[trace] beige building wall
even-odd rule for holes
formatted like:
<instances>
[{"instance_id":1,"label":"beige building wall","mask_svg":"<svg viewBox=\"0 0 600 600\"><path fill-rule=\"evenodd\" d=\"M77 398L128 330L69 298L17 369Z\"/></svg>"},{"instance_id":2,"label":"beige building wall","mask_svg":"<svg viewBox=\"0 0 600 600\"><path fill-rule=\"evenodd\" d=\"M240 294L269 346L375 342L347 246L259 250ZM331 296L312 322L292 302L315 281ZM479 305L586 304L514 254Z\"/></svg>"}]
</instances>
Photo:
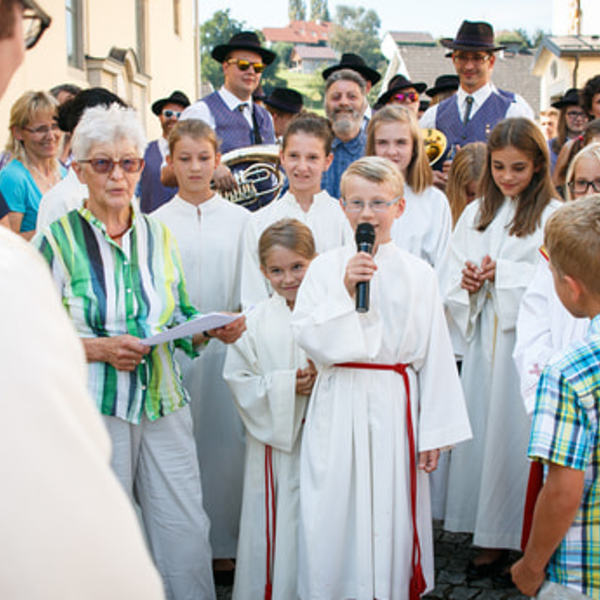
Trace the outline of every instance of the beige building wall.
<instances>
[{"instance_id":1,"label":"beige building wall","mask_svg":"<svg viewBox=\"0 0 600 600\"><path fill-rule=\"evenodd\" d=\"M136 4L142 0L81 0L82 48L82 69L68 65L65 0L40 0L40 4L52 17L52 24L35 48L26 52L25 61L15 75L0 104L0 147L6 143L10 108L14 101L26 90L48 89L60 83L73 83L83 87L101 85L118 94L138 110L146 127L148 138L152 139L161 135L158 120L151 112L150 105L154 100L168 95L177 88L195 100L194 23L193 0L143 0L145 15L145 58L140 60L136 30ZM174 31L178 11L178 32Z\"/></svg>"}]
</instances>

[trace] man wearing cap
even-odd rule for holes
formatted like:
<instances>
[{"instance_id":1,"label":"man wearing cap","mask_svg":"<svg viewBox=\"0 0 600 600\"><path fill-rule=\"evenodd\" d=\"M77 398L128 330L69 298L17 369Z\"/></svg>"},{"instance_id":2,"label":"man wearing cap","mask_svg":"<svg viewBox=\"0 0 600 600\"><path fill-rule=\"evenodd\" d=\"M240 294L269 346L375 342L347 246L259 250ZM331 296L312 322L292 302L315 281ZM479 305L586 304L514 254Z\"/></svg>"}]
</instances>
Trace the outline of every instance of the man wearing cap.
<instances>
[{"instance_id":1,"label":"man wearing cap","mask_svg":"<svg viewBox=\"0 0 600 600\"><path fill-rule=\"evenodd\" d=\"M143 212L150 213L173 197L179 189L175 186L166 186L161 183L161 168L169 152L168 147L168 135L185 108L191 104L188 98L183 92L176 90L168 97L157 100L152 105L152 111L159 119L162 131L162 137L149 143L144 154L145 165L140 178L139 187L140 207Z\"/></svg>"},{"instance_id":2,"label":"man wearing cap","mask_svg":"<svg viewBox=\"0 0 600 600\"><path fill-rule=\"evenodd\" d=\"M459 79L457 75L451 74L445 74L437 77L434 86L427 89L425 93L431 98L431 102L430 106L433 106L454 95L457 91L459 87Z\"/></svg>"},{"instance_id":3,"label":"man wearing cap","mask_svg":"<svg viewBox=\"0 0 600 600\"><path fill-rule=\"evenodd\" d=\"M387 89L378 99L375 105L376 109L384 106L388 104L395 104L403 106L413 111L416 115L419 110L419 102L420 96L428 85L422 82L414 83L401 74L397 74L389 81Z\"/></svg>"},{"instance_id":4,"label":"man wearing cap","mask_svg":"<svg viewBox=\"0 0 600 600\"><path fill-rule=\"evenodd\" d=\"M349 69L358 73L365 80L365 96L367 96L374 85L381 79L381 75L375 70L367 66L362 57L352 53L343 53L339 64L330 66L322 71L322 78L327 81L330 75L337 71L344 69ZM363 116L363 129L365 129L372 115L371 107L367 104Z\"/></svg>"},{"instance_id":5,"label":"man wearing cap","mask_svg":"<svg viewBox=\"0 0 600 600\"><path fill-rule=\"evenodd\" d=\"M524 99L513 93L497 89L490 81L495 61L495 52L505 47L495 45L493 29L489 23L464 21L460 27L455 39L445 39L441 41L442 45L453 50L446 56L451 56L460 84L458 91L455 95L429 108L420 120L421 128L435 128L442 131L448 139L448 145L462 146L475 141L486 142L489 134L498 122L508 117L524 117L533 119L533 112Z\"/></svg>"},{"instance_id":6,"label":"man wearing cap","mask_svg":"<svg viewBox=\"0 0 600 600\"><path fill-rule=\"evenodd\" d=\"M220 151L224 153L240 148L258 144L273 144L275 140L273 122L268 112L262 107L253 102L252 95L260 83L261 75L265 68L274 61L276 54L261 46L257 34L248 30L233 35L228 43L216 46L210 55L222 65L224 76L224 85L218 90L191 105L182 114L181 119L202 119L214 129L221 144ZM231 190L235 185L231 171L222 163L216 170L213 178L218 190ZM248 206L252 211L269 202L261 196L254 205Z\"/></svg>"},{"instance_id":7,"label":"man wearing cap","mask_svg":"<svg viewBox=\"0 0 600 600\"><path fill-rule=\"evenodd\" d=\"M289 123L293 118L297 114L303 109L303 99L301 94L295 90L287 88L275 87L268 96L261 98L271 116L274 124L275 134L277 141L281 139Z\"/></svg>"},{"instance_id":8,"label":"man wearing cap","mask_svg":"<svg viewBox=\"0 0 600 600\"><path fill-rule=\"evenodd\" d=\"M341 177L346 168L353 162L364 155L366 140L366 134L363 125L363 116L367 105L365 79L356 70L342 69L331 73L326 81L325 92L325 111L335 135L332 145L333 160L328 170L322 176L322 188L335 198L340 198L340 190L339 186Z\"/></svg>"}]
</instances>

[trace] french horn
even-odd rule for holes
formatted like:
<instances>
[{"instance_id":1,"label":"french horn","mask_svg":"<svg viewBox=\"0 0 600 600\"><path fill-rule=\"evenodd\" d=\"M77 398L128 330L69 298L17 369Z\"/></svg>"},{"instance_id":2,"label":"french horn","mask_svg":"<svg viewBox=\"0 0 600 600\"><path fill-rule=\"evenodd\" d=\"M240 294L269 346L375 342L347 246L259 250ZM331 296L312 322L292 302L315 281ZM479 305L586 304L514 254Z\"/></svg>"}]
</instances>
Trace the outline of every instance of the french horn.
<instances>
[{"instance_id":1,"label":"french horn","mask_svg":"<svg viewBox=\"0 0 600 600\"><path fill-rule=\"evenodd\" d=\"M436 164L445 153L447 146L447 138L441 131L433 128L425 128L420 130L424 141L425 150L430 166Z\"/></svg>"},{"instance_id":2,"label":"french horn","mask_svg":"<svg viewBox=\"0 0 600 600\"><path fill-rule=\"evenodd\" d=\"M284 175L279 166L279 157L280 147L276 144L262 144L236 149L226 153L221 158L221 163L231 169L237 185L233 190L219 192L223 197L230 201L243 206L252 204L260 197L273 193L273 200L277 198L284 183ZM233 169L237 166L247 164L244 168Z\"/></svg>"}]
</instances>

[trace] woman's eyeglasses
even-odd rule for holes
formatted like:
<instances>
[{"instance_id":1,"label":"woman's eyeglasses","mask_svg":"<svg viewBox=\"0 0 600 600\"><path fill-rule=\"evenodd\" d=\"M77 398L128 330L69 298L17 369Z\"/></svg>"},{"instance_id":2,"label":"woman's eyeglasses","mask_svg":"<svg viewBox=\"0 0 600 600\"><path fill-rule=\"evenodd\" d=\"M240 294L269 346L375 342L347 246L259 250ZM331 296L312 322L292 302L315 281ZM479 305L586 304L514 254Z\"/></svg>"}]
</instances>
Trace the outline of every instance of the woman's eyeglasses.
<instances>
[{"instance_id":1,"label":"woman's eyeglasses","mask_svg":"<svg viewBox=\"0 0 600 600\"><path fill-rule=\"evenodd\" d=\"M82 163L88 163L95 172L99 174L105 174L112 173L114 167L118 164L122 171L126 173L136 173L140 171L145 161L141 158L124 158L117 161L107 158L93 158L95 159L80 160L75 162Z\"/></svg>"},{"instance_id":2,"label":"woman's eyeglasses","mask_svg":"<svg viewBox=\"0 0 600 600\"><path fill-rule=\"evenodd\" d=\"M256 63L251 62L245 59L238 59L232 58L226 61L229 65L235 63L240 71L246 71L252 66L256 74L260 74L265 70L266 66L265 64L260 62Z\"/></svg>"},{"instance_id":3,"label":"woman's eyeglasses","mask_svg":"<svg viewBox=\"0 0 600 600\"><path fill-rule=\"evenodd\" d=\"M413 103L419 100L419 94L415 92L408 92L406 93L398 93L393 95L393 99L401 103Z\"/></svg>"},{"instance_id":4,"label":"woman's eyeglasses","mask_svg":"<svg viewBox=\"0 0 600 600\"><path fill-rule=\"evenodd\" d=\"M34 47L37 43L46 29L50 26L51 22L50 16L33 0L21 0L24 10L23 14L24 26L24 41L26 50Z\"/></svg>"},{"instance_id":5,"label":"woman's eyeglasses","mask_svg":"<svg viewBox=\"0 0 600 600\"><path fill-rule=\"evenodd\" d=\"M600 193L600 178L593 180L577 179L569 182L568 185L572 193L580 195L587 194L590 186L595 193Z\"/></svg>"},{"instance_id":6,"label":"woman's eyeglasses","mask_svg":"<svg viewBox=\"0 0 600 600\"><path fill-rule=\"evenodd\" d=\"M57 123L53 123L53 124L49 126L48 125L40 126L35 128L25 127L27 126L21 128L37 137L44 137L50 132L54 133L61 130L60 129Z\"/></svg>"}]
</instances>

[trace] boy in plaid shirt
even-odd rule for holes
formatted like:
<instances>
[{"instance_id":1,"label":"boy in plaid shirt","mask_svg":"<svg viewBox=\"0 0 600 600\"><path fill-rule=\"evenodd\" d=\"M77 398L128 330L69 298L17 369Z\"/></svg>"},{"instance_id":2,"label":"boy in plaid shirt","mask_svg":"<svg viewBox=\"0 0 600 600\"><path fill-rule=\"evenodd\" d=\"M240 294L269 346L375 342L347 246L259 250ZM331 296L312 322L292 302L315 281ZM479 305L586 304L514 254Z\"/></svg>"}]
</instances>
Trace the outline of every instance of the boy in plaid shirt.
<instances>
[{"instance_id":1,"label":"boy in plaid shirt","mask_svg":"<svg viewBox=\"0 0 600 600\"><path fill-rule=\"evenodd\" d=\"M588 334L581 341L574 343L548 363L539 381L528 454L531 459L543 461L547 477L536 503L531 533L524 555L511 569L514 582L524 594L542 599L600 598L600 478L598 474L600 463L599 419L600 415L600 194L562 206L549 220L545 229L545 245L549 253L555 288L562 303L576 317L589 317L591 321Z\"/></svg>"}]
</instances>

